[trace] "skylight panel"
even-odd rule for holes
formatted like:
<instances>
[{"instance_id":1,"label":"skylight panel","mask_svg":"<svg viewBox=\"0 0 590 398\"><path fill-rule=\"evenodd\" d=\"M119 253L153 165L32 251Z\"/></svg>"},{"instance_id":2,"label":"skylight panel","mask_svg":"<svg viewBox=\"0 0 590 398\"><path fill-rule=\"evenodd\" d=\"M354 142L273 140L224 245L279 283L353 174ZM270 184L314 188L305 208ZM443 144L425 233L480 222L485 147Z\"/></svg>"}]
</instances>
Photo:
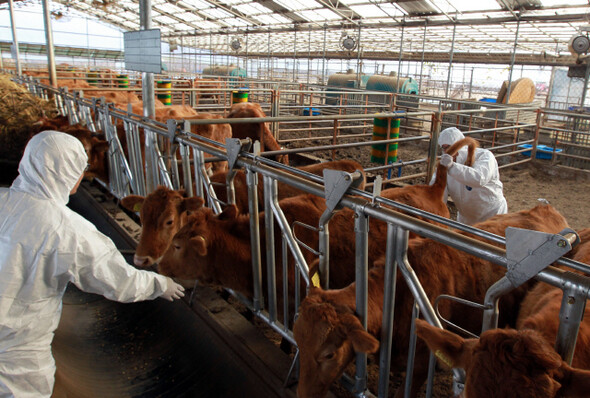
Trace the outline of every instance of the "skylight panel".
<instances>
[{"instance_id":1,"label":"skylight panel","mask_svg":"<svg viewBox=\"0 0 590 398\"><path fill-rule=\"evenodd\" d=\"M316 21L335 20L340 19L342 17L327 9L318 9L316 10L308 10L304 11L296 12L296 14L308 20L312 21Z\"/></svg>"},{"instance_id":2,"label":"skylight panel","mask_svg":"<svg viewBox=\"0 0 590 398\"><path fill-rule=\"evenodd\" d=\"M195 13L186 12L184 13L177 15L185 21L190 22L195 22L200 21L204 18L202 18Z\"/></svg>"},{"instance_id":3,"label":"skylight panel","mask_svg":"<svg viewBox=\"0 0 590 398\"><path fill-rule=\"evenodd\" d=\"M197 10L201 10L211 8L211 6L208 2L201 0L182 0L180 3Z\"/></svg>"},{"instance_id":4,"label":"skylight panel","mask_svg":"<svg viewBox=\"0 0 590 398\"><path fill-rule=\"evenodd\" d=\"M175 31L183 31L194 30L194 27L188 25L183 23L180 23L176 22L173 26Z\"/></svg>"},{"instance_id":5,"label":"skylight panel","mask_svg":"<svg viewBox=\"0 0 590 398\"><path fill-rule=\"evenodd\" d=\"M276 14L263 14L255 16L255 20L256 19L265 24L286 23L292 22L290 20L280 15Z\"/></svg>"},{"instance_id":6,"label":"skylight panel","mask_svg":"<svg viewBox=\"0 0 590 398\"><path fill-rule=\"evenodd\" d=\"M566 5L588 5L588 1L586 0L540 0L542 4L542 6L547 7L552 7Z\"/></svg>"},{"instance_id":7,"label":"skylight panel","mask_svg":"<svg viewBox=\"0 0 590 398\"><path fill-rule=\"evenodd\" d=\"M213 19L222 19L229 18L233 17L233 15L226 11L218 8L202 10L199 12Z\"/></svg>"},{"instance_id":8,"label":"skylight panel","mask_svg":"<svg viewBox=\"0 0 590 398\"><path fill-rule=\"evenodd\" d=\"M471 0L451 0L452 7L448 11L454 10L455 8L460 12L474 11L489 10L501 10L502 8L497 0L479 0L475 1ZM430 0L442 9L448 8L449 1L444 0Z\"/></svg>"},{"instance_id":9,"label":"skylight panel","mask_svg":"<svg viewBox=\"0 0 590 398\"><path fill-rule=\"evenodd\" d=\"M167 3L156 6L158 7L156 8L159 9L168 13L173 14L178 14L184 12L182 9L172 4Z\"/></svg>"},{"instance_id":10,"label":"skylight panel","mask_svg":"<svg viewBox=\"0 0 590 398\"><path fill-rule=\"evenodd\" d=\"M240 4L248 3L248 0L221 0L220 3L233 6L239 4Z\"/></svg>"},{"instance_id":11,"label":"skylight panel","mask_svg":"<svg viewBox=\"0 0 590 398\"><path fill-rule=\"evenodd\" d=\"M272 13L272 10L258 3L246 3L238 5L235 6L236 9L243 13L248 15L252 15L265 14Z\"/></svg>"},{"instance_id":12,"label":"skylight panel","mask_svg":"<svg viewBox=\"0 0 590 398\"><path fill-rule=\"evenodd\" d=\"M367 2L367 0L342 0L339 2L346 5L359 4L366 4Z\"/></svg>"},{"instance_id":13,"label":"skylight panel","mask_svg":"<svg viewBox=\"0 0 590 398\"><path fill-rule=\"evenodd\" d=\"M274 0L275 2L292 11L308 10L313 9L318 9L324 7L313 0Z\"/></svg>"},{"instance_id":14,"label":"skylight panel","mask_svg":"<svg viewBox=\"0 0 590 398\"><path fill-rule=\"evenodd\" d=\"M177 23L178 21L174 19L167 16L161 15L153 19L161 24L166 25L173 25Z\"/></svg>"},{"instance_id":15,"label":"skylight panel","mask_svg":"<svg viewBox=\"0 0 590 398\"><path fill-rule=\"evenodd\" d=\"M218 21L221 23L223 23L227 25L236 27L241 26L246 26L250 25L250 24L240 18L228 18L230 19L225 19Z\"/></svg>"},{"instance_id":16,"label":"skylight panel","mask_svg":"<svg viewBox=\"0 0 590 398\"><path fill-rule=\"evenodd\" d=\"M374 5L361 5L357 6L351 6L350 8L360 15L365 18L376 17L383 17L388 15L383 11L383 10L378 7Z\"/></svg>"}]
</instances>

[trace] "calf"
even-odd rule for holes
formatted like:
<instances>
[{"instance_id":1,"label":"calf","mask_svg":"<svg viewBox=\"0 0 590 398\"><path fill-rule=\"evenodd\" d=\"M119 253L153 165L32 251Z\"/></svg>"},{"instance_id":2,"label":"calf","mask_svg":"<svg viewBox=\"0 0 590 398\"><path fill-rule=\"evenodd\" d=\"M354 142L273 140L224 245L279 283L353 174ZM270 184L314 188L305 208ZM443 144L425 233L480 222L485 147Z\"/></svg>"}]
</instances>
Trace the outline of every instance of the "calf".
<instances>
[{"instance_id":1,"label":"calf","mask_svg":"<svg viewBox=\"0 0 590 398\"><path fill-rule=\"evenodd\" d=\"M306 299L301 303L299 314L293 330L299 349L301 365L298 393L299 398L325 396L332 382L338 378L354 357L355 352L375 352L381 330L383 294L383 269L378 263L371 271L369 285L369 306L367 331L363 330L355 315L355 283L341 290L325 290L313 288ZM477 302L482 302L487 289L505 274L504 268L446 246L433 240L419 238L409 240L407 256L427 295L432 301L443 293ZM502 236L507 226L557 233L568 226L561 214L549 205L542 205L527 211L496 216L475 226ZM397 326L393 332L392 363L396 369L405 366L409 339L409 329L414 299L402 276L398 274L395 307L395 321ZM448 301L443 301L438 305L442 316L472 331L477 331L482 322L482 313ZM500 323L505 324L515 323L517 306L526 292L527 284L501 299L500 306ZM428 365L428 348L423 344L418 344L416 351L416 363L413 374L411 396L415 398L426 377ZM394 396L404 397L404 382Z\"/></svg>"},{"instance_id":2,"label":"calf","mask_svg":"<svg viewBox=\"0 0 590 398\"><path fill-rule=\"evenodd\" d=\"M121 205L131 211L140 212L140 221L142 225L141 236L134 257L134 264L139 267L147 267L158 261L167 248L173 236L185 223L188 215L203 206L203 199L196 197L187 198L182 190L177 191L161 186L146 197L135 195L130 195L121 199Z\"/></svg>"},{"instance_id":3,"label":"calf","mask_svg":"<svg viewBox=\"0 0 590 398\"><path fill-rule=\"evenodd\" d=\"M250 219L248 215L238 215L237 207L231 204L219 216L215 216L209 208L202 208L192 215L174 237L171 244L159 263L159 270L162 274L183 279L198 279L205 282L213 282L235 290L249 297L253 289L250 244ZM330 285L337 288L345 286L354 280L355 272L354 263L350 261L355 257L354 211L346 208L335 213L330 222ZM316 226L326 208L324 199L313 195L301 195L279 201L289 225L297 221ZM370 264L384 254L387 224L371 218L369 226L369 246L368 251ZM298 227L294 232L298 238L314 250L318 250L318 234L306 228ZM382 191L382 196L394 199L400 192L396 189ZM265 230L261 229L261 251L265 252ZM277 269L277 284L280 291L282 273ZM281 253L281 239L276 239L276 252ZM259 225L264 225L265 212L260 212ZM309 252L303 251L308 263L314 258ZM261 259L264 265L265 256Z\"/></svg>"},{"instance_id":4,"label":"calf","mask_svg":"<svg viewBox=\"0 0 590 398\"><path fill-rule=\"evenodd\" d=\"M344 171L352 173L357 170L362 173L362 181L359 189L364 190L366 180L363 168L358 162L351 160L341 160L337 161L329 161L305 166L297 167L297 169L320 176L323 174L323 170L328 169ZM248 200L248 191L245 172L238 170L234 179L234 185L236 204L240 213L249 213ZM210 179L214 187L221 187L215 190L218 199L227 204L227 191L225 187L227 172L221 172L213 175ZM277 188L279 200L289 197L304 194L304 192L290 185L279 182ZM259 179L257 187L259 210L264 211L264 185L262 179Z\"/></svg>"},{"instance_id":5,"label":"calf","mask_svg":"<svg viewBox=\"0 0 590 398\"><path fill-rule=\"evenodd\" d=\"M157 261L163 254L175 233L180 229L186 220L185 211L194 211L202 206L202 201L195 198L186 198L183 190L175 191L164 187L160 187L145 197L137 195L130 195L122 199L121 205L132 212L140 212L140 218L142 225L142 232L133 262L140 267L146 267ZM238 209L240 213L248 213L248 206L247 189L244 172L238 172L235 182ZM340 161L336 162L327 162L319 165L307 166L302 169L319 175L324 168L334 168L354 171L360 165L353 161ZM280 184L279 193L279 198L283 199L293 195L301 194L302 192L294 189L287 185ZM212 181L225 184L225 171L213 175ZM259 195L263 195L263 185L261 180L258 185ZM166 214L167 223L162 223L161 214ZM259 200L260 210L263 210L263 201ZM225 201L226 197L222 194L221 199ZM226 190L219 190L221 194Z\"/></svg>"},{"instance_id":6,"label":"calf","mask_svg":"<svg viewBox=\"0 0 590 398\"><path fill-rule=\"evenodd\" d=\"M266 123L262 122L256 123L230 123L232 127L232 133L234 138L244 139L249 138L253 141L259 140L261 144L261 151L267 150L272 151L276 151L282 149L270 131ZM244 102L246 103L235 103L231 108L227 118L262 118L267 116L258 103ZM276 160L281 163L288 164L288 155L277 155Z\"/></svg>"},{"instance_id":7,"label":"calf","mask_svg":"<svg viewBox=\"0 0 590 398\"><path fill-rule=\"evenodd\" d=\"M574 358L571 366L564 362L553 347L557 333L558 315L561 302L561 290L554 288L539 297L537 291L532 291L528 297L543 301L539 313L530 315L520 323L521 330L509 329L493 329L482 333L479 339L465 339L449 331L437 328L422 320L416 320L416 333L446 366L463 368L466 372L463 398L487 397L492 398L514 397L525 398L552 398L565 397L578 398L587 397L590 390L590 310L587 306L580 328ZM546 285L538 284L542 289Z\"/></svg>"}]
</instances>

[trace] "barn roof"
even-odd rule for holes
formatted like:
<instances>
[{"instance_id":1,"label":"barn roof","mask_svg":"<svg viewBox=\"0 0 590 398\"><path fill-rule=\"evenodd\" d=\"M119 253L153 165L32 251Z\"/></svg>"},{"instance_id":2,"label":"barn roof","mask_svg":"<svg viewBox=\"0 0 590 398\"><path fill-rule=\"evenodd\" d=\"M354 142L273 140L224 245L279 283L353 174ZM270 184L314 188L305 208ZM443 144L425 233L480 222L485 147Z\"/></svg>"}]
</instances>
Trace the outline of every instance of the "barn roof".
<instances>
[{"instance_id":1,"label":"barn roof","mask_svg":"<svg viewBox=\"0 0 590 398\"><path fill-rule=\"evenodd\" d=\"M480 62L486 58L508 60L515 47L517 37L516 54L549 61L563 55L569 57L568 42L573 35L586 34L585 29L590 29L590 5L588 1L576 0L401 0L394 2L387 0L152 0L152 26L161 30L162 38L170 43L210 50L220 53L245 52L252 55L307 55L355 53L360 49L365 57L388 58L401 49L406 53L421 54L424 49L426 61L447 57L451 51L462 56L464 61ZM53 15L58 16L76 10L131 32L139 29L139 0L53 0ZM346 49L345 44L353 44L352 50Z\"/></svg>"}]
</instances>

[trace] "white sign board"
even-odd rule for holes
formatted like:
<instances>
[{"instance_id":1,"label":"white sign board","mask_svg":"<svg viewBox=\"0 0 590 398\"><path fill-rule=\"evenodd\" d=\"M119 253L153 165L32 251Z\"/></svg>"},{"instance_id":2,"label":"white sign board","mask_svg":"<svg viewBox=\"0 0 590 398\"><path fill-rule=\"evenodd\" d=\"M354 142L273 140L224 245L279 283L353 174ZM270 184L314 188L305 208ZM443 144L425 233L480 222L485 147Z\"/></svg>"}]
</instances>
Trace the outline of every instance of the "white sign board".
<instances>
[{"instance_id":1,"label":"white sign board","mask_svg":"<svg viewBox=\"0 0 590 398\"><path fill-rule=\"evenodd\" d=\"M161 34L159 29L144 30L128 32L124 32L124 51L125 69L142 72L161 73L162 69L161 56Z\"/></svg>"}]
</instances>

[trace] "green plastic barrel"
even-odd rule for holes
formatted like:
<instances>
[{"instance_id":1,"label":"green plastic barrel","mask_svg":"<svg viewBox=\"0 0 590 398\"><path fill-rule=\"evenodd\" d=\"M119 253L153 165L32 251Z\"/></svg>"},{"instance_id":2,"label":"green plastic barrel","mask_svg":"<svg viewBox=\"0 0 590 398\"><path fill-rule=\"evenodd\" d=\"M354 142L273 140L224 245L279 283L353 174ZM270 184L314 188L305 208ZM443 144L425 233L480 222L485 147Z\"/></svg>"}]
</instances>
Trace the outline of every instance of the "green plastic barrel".
<instances>
[{"instance_id":1,"label":"green plastic barrel","mask_svg":"<svg viewBox=\"0 0 590 398\"><path fill-rule=\"evenodd\" d=\"M118 84L117 85L118 88L128 88L129 86L129 76L125 74L120 74L116 76Z\"/></svg>"},{"instance_id":2,"label":"green plastic barrel","mask_svg":"<svg viewBox=\"0 0 590 398\"><path fill-rule=\"evenodd\" d=\"M248 102L248 92L246 91L232 91L232 104L240 103L244 102Z\"/></svg>"},{"instance_id":3,"label":"green plastic barrel","mask_svg":"<svg viewBox=\"0 0 590 398\"><path fill-rule=\"evenodd\" d=\"M158 91L157 98L165 105L171 105L172 99L171 91ZM164 89L169 88L167 89L171 89L172 85L171 81L158 81L157 84L157 88Z\"/></svg>"},{"instance_id":4,"label":"green plastic barrel","mask_svg":"<svg viewBox=\"0 0 590 398\"><path fill-rule=\"evenodd\" d=\"M98 77L99 77L97 72L88 72L87 75L86 74L88 84L92 86L98 86Z\"/></svg>"},{"instance_id":5,"label":"green plastic barrel","mask_svg":"<svg viewBox=\"0 0 590 398\"><path fill-rule=\"evenodd\" d=\"M373 136L371 140L376 141L387 140L387 122L389 119L390 127L390 132L389 139L399 138L399 130L401 119L397 118L374 118ZM373 144L371 151L371 161L374 162L384 164L387 156L387 164L397 162L397 157L398 143L392 143L390 144Z\"/></svg>"}]
</instances>

